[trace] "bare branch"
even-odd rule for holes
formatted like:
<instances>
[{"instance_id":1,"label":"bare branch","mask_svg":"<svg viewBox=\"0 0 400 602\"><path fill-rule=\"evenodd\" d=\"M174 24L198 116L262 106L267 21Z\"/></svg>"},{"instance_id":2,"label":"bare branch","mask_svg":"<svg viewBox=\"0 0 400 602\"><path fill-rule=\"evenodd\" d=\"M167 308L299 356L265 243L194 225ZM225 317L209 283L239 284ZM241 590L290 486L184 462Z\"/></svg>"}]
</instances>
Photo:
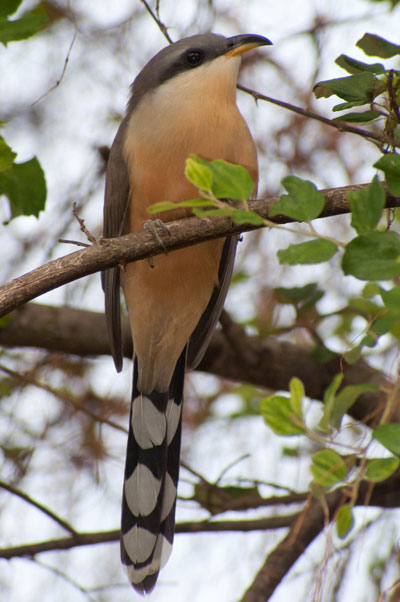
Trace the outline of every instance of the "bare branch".
<instances>
[{"instance_id":1,"label":"bare branch","mask_svg":"<svg viewBox=\"0 0 400 602\"><path fill-rule=\"evenodd\" d=\"M277 556L284 554L283 563L278 582L275 574L275 586L311 541L323 528L326 522L325 511L318 500L312 500L303 511L288 515L250 520L204 521L183 522L176 525L176 533L214 532L271 530L290 527L288 534L275 551L271 553L272 559L271 563L276 564ZM77 533L68 537L36 543L0 549L0 558L9 559L16 557L33 556L42 552L64 550L82 546L114 542L119 541L120 531L116 530L87 533ZM371 494L370 483L362 482L355 505L379 506L389 508L395 508L400 506L400 470L382 483L375 484ZM348 495L346 486L327 495L325 499L324 507L329 509L329 518L333 517L334 512ZM290 496L276 497L276 504L294 503ZM265 600L265 590L263 590L264 598L247 598L246 602L261 600ZM270 573L270 564L265 570L262 579L264 584L265 572ZM308 497L310 493L303 493L304 497Z\"/></svg>"},{"instance_id":2,"label":"bare branch","mask_svg":"<svg viewBox=\"0 0 400 602\"><path fill-rule=\"evenodd\" d=\"M37 501L24 492L7 483L0 479L0 488L6 490L20 498L26 502L30 504L45 514L58 524L64 529L76 537L77 533L70 524L62 519L53 512L48 508Z\"/></svg>"},{"instance_id":3,"label":"bare branch","mask_svg":"<svg viewBox=\"0 0 400 602\"><path fill-rule=\"evenodd\" d=\"M82 412L96 421L96 422L106 424L127 434L127 429L115 422L104 416L100 416L99 414L90 410L84 402L83 403L79 400L61 390L55 389L45 384L38 381L34 378L25 374L22 374L8 368L0 364L0 370L14 379L34 386L52 394L67 403L72 405L76 411Z\"/></svg>"},{"instance_id":4,"label":"bare branch","mask_svg":"<svg viewBox=\"0 0 400 602\"><path fill-rule=\"evenodd\" d=\"M302 515L293 523L286 536L267 558L250 586L241 599L241 602L264 602L269 599L283 578L296 561L304 552L307 547L323 529L326 523L332 516L335 510L343 499L343 493L339 490L332 493L325 498L329 516L325 516L325 508L318 500L312 499Z\"/></svg>"},{"instance_id":5,"label":"bare branch","mask_svg":"<svg viewBox=\"0 0 400 602\"><path fill-rule=\"evenodd\" d=\"M273 390L288 390L289 381L294 376L298 376L304 384L307 395L314 399L322 399L325 390L336 374L344 373L344 385L364 383L374 384L381 388L389 389L393 386L384 374L361 360L352 365L346 364L339 354L324 364L315 361L309 348L278 340L272 336L262 339L248 335L242 327L230 324L229 318L224 312L221 319L225 329L215 331L205 355L198 368L203 371L235 381L248 382L261 387ZM86 356L110 354L103 314L66 307L54 307L30 303L13 312L7 325L0 329L0 345L15 347L26 346ZM385 395L379 392L363 393L348 413L356 419L371 424L378 419L385 406ZM124 353L126 357L132 358L132 345L127 316L122 320ZM400 410L397 404L391 420L400 421Z\"/></svg>"},{"instance_id":6,"label":"bare branch","mask_svg":"<svg viewBox=\"0 0 400 602\"><path fill-rule=\"evenodd\" d=\"M0 549L0 558L7 559L18 557L33 556L42 552L64 550L82 546L119 541L120 535L120 530L113 530L113 531L90 533L78 533L72 536L48 541ZM289 516L265 518L252 520L211 521L189 522L180 523L176 524L175 533L223 532L232 531L245 532L261 530L273 530L289 526L298 515L297 513Z\"/></svg>"},{"instance_id":7,"label":"bare branch","mask_svg":"<svg viewBox=\"0 0 400 602\"><path fill-rule=\"evenodd\" d=\"M84 276L121 264L127 263L154 256L164 252L149 231L142 231L117 238L100 240L97 244L52 261L0 287L0 317L15 309L22 304L44 293ZM209 240L241 232L253 230L258 227L247 224L240 225L232 224L231 218L203 218L189 217L167 223L171 236L165 237L164 244L168 251L174 250ZM322 190L326 200L326 206L320 217L327 217L348 212L349 208L346 200L347 192L362 189L365 185ZM277 196L266 199L249 202L249 207L265 219L269 219L269 211L272 205L278 201ZM400 199L387 194L387 206L400 206ZM275 223L289 223L290 219L279 216L273 219Z\"/></svg>"},{"instance_id":8,"label":"bare branch","mask_svg":"<svg viewBox=\"0 0 400 602\"><path fill-rule=\"evenodd\" d=\"M347 122L334 120L314 112L271 97L263 94L239 84L236 86L239 90L243 91L252 96L256 100L263 100L284 108L308 118L316 120L341 131L358 135L379 144L377 144L380 149L384 144L388 144L393 147L399 147L400 143L382 134L377 134L369 130L350 125Z\"/></svg>"},{"instance_id":9,"label":"bare branch","mask_svg":"<svg viewBox=\"0 0 400 602\"><path fill-rule=\"evenodd\" d=\"M147 1L145 0L141 0L142 3L145 7L147 11L159 28L162 33L165 37L169 43L173 43L173 42L170 36L169 36L167 27L165 25L152 10ZM158 11L157 9L157 13L158 15Z\"/></svg>"},{"instance_id":10,"label":"bare branch","mask_svg":"<svg viewBox=\"0 0 400 602\"><path fill-rule=\"evenodd\" d=\"M304 510L292 524L286 536L267 557L250 586L241 599L241 602L264 602L268 600L296 561L304 552L308 546L330 522L341 505L347 501L349 492L343 487L328 494L320 500L312 499L305 505ZM355 504L362 506L379 506L389 508L400 505L399 493L400 485L400 472L399 471L383 482L376 485L366 482L361 482Z\"/></svg>"}]
</instances>

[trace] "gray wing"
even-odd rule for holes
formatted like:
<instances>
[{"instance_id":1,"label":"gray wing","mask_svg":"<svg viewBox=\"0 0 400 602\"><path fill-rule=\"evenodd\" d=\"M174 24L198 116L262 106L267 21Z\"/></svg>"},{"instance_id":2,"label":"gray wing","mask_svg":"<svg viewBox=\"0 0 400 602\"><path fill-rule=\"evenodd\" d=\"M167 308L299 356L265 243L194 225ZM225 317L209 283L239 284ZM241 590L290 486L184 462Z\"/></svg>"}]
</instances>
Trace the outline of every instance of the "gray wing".
<instances>
[{"instance_id":1,"label":"gray wing","mask_svg":"<svg viewBox=\"0 0 400 602\"><path fill-rule=\"evenodd\" d=\"M187 370L194 369L200 362L206 350L212 335L214 329L222 311L232 275L235 256L238 239L238 236L231 236L226 239L223 247L219 269L219 286L215 288L205 311L199 321L189 341L187 356Z\"/></svg>"},{"instance_id":2,"label":"gray wing","mask_svg":"<svg viewBox=\"0 0 400 602\"><path fill-rule=\"evenodd\" d=\"M118 237L122 234L125 219L129 203L130 186L127 166L123 157L123 149L127 124L124 119L119 129L112 145L106 171L106 177L104 211L103 234L104 238ZM105 311L107 331L112 355L117 371L121 371L123 360L121 325L120 292L120 267L115 267L102 272L102 285L105 295Z\"/></svg>"}]
</instances>

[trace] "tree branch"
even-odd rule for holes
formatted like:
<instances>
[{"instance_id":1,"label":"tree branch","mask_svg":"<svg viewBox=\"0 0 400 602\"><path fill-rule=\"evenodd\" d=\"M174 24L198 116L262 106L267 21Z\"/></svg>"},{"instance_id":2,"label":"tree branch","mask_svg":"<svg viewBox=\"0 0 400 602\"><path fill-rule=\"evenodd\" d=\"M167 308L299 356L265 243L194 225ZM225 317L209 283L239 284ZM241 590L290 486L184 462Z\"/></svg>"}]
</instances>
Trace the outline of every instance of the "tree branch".
<instances>
[{"instance_id":1,"label":"tree branch","mask_svg":"<svg viewBox=\"0 0 400 602\"><path fill-rule=\"evenodd\" d=\"M89 545L114 542L119 541L120 535L120 530L112 530L112 531L89 533L78 533L72 536L47 541L0 549L0 558L9 560L16 557L33 556L43 552L64 550ZM233 531L247 532L261 530L271 530L288 527L299 514L293 514L286 516L256 519L252 520L210 521L188 522L178 523L175 528L175 534L188 533L221 532L228 532Z\"/></svg>"},{"instance_id":2,"label":"tree branch","mask_svg":"<svg viewBox=\"0 0 400 602\"><path fill-rule=\"evenodd\" d=\"M348 492L344 486L326 495L322 503L318 500L313 498L305 506L303 511L292 524L286 536L267 557L250 586L242 597L240 602L266 602L270 597L297 560L304 552L308 546L330 522L341 505L348 501ZM398 471L391 477L378 485L372 486L367 482L361 483L355 505L364 506L379 506L389 508L400 506L400 472Z\"/></svg>"},{"instance_id":3,"label":"tree branch","mask_svg":"<svg viewBox=\"0 0 400 602\"><path fill-rule=\"evenodd\" d=\"M36 508L42 512L58 524L64 529L70 533L74 536L78 535L73 528L69 523L62 519L48 508L34 499L24 492L18 489L2 480L0 480L0 488L10 492Z\"/></svg>"},{"instance_id":4,"label":"tree branch","mask_svg":"<svg viewBox=\"0 0 400 602\"><path fill-rule=\"evenodd\" d=\"M348 490L344 487L327 494L323 505L316 499L306 504L303 511L288 515L262 518L252 520L206 521L194 521L178 523L175 530L177 534L185 533L243 531L271 530L290 527L289 532L278 546L267 558L264 564L262 598L247 598L246 602L266 601L264 574L272 575L268 578L275 582L275 587L308 545L324 527L328 518L332 518L336 509L348 496ZM119 529L109 531L82 533L76 533L71 536L37 543L27 544L0 549L0 558L9 559L16 557L33 556L42 552L64 550L82 546L114 542L119 541L120 533ZM362 506L376 506L390 508L400 507L400 469L384 482L376 484L371 492L369 483L363 482L360 486L357 499L354 504ZM293 503L291 496L276 496L276 506L288 503ZM281 565L279 576L271 571L271 564L276 565L276 572ZM301 493L304 498L309 500L309 493ZM329 508L329 517L325 516L325 509ZM278 555L283 556L277 564ZM272 563L266 567L267 561Z\"/></svg>"},{"instance_id":5,"label":"tree branch","mask_svg":"<svg viewBox=\"0 0 400 602\"><path fill-rule=\"evenodd\" d=\"M346 122L332 119L326 117L308 109L304 109L292 104L263 94L238 83L237 88L242 91L252 96L257 101L262 100L281 107L310 119L316 120L341 131L358 135L368 140L378 143L380 149L385 143L395 147L400 146L399 143L383 134L376 133L372 131L352 125Z\"/></svg>"},{"instance_id":6,"label":"tree branch","mask_svg":"<svg viewBox=\"0 0 400 602\"><path fill-rule=\"evenodd\" d=\"M311 353L312 349L276 339L271 336L264 339L248 335L242 327L236 324L234 329L228 325L230 319L225 312L220 316L225 329L215 331L212 339L198 369L235 381L244 381L270 390L288 390L289 380L297 375L305 385L306 394L313 399L322 399L325 390L336 374L344 373L344 385L366 383L389 389L393 386L384 374L361 360L352 365L347 364L339 354L324 364L316 362ZM109 355L109 348L103 314L66 307L55 307L29 303L12 312L8 325L0 329L0 345L14 347L35 347L83 356ZM385 394L378 392L363 393L349 411L351 416L368 424L376 423L385 405ZM126 357L132 358L132 346L128 320L125 315L122 320L124 353ZM394 402L392 420L400 422L400 408Z\"/></svg>"},{"instance_id":7,"label":"tree branch","mask_svg":"<svg viewBox=\"0 0 400 602\"><path fill-rule=\"evenodd\" d=\"M316 499L312 499L301 516L292 525L284 539L279 544L267 557L263 565L258 572L252 583L243 596L240 602L267 602L283 578L312 541L317 537L332 517L335 510L343 499L343 495L339 489L326 496L324 506Z\"/></svg>"},{"instance_id":8,"label":"tree branch","mask_svg":"<svg viewBox=\"0 0 400 602\"><path fill-rule=\"evenodd\" d=\"M0 287L0 318L28 301L69 282L107 268L157 255L163 252L158 243L148 231L143 231L112 239L101 239L97 244L52 261ZM232 224L230 218L203 218L190 217L168 222L170 236L164 236L165 248L170 251L228 235L253 230L258 227L247 224L240 225ZM359 190L367 185L321 190L326 200L326 206L320 218L347 213L349 208L346 198L349 191ZM269 219L269 209L278 201L277 196L262 200L251 201L248 206L264 218ZM400 199L387 194L387 206L400 206ZM272 220L276 223L289 223L290 219L278 216Z\"/></svg>"}]
</instances>

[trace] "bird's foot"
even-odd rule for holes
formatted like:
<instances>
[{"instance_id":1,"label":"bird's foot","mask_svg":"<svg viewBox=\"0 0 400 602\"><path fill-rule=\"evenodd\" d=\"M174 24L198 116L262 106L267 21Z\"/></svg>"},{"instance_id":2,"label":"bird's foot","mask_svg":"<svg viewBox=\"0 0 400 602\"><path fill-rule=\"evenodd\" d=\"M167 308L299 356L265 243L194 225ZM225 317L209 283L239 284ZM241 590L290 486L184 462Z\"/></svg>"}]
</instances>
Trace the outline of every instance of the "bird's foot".
<instances>
[{"instance_id":1,"label":"bird's foot","mask_svg":"<svg viewBox=\"0 0 400 602\"><path fill-rule=\"evenodd\" d=\"M165 254L168 254L168 251L157 230L159 228L165 231L170 237L171 234L168 228L162 220L160 219L153 220L149 219L144 224L143 228L151 233L153 237L159 244ZM154 267L153 261L151 257L147 259L151 267Z\"/></svg>"}]
</instances>

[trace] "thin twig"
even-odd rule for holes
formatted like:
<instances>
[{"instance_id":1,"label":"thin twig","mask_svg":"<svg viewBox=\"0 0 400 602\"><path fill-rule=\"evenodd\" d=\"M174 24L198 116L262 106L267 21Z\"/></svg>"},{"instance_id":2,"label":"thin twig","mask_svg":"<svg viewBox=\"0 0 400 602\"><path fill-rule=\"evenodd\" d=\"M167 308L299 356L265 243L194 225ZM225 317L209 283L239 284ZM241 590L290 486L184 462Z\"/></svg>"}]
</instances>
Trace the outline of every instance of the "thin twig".
<instances>
[{"instance_id":1,"label":"thin twig","mask_svg":"<svg viewBox=\"0 0 400 602\"><path fill-rule=\"evenodd\" d=\"M42 512L53 520L58 524L64 529L76 537L78 535L74 528L68 523L62 519L48 508L37 501L24 492L18 489L2 480L0 480L0 488L6 490L30 504Z\"/></svg>"},{"instance_id":2,"label":"thin twig","mask_svg":"<svg viewBox=\"0 0 400 602\"><path fill-rule=\"evenodd\" d=\"M89 247L92 246L87 243L83 243L83 242L65 239L58 239L58 242L61 243L68 244L72 244L78 246L85 247Z\"/></svg>"},{"instance_id":3,"label":"thin twig","mask_svg":"<svg viewBox=\"0 0 400 602\"><path fill-rule=\"evenodd\" d=\"M151 8L146 0L141 0L142 3L145 7L150 16L151 16L159 28L162 33L170 44L174 42L172 40L168 33L168 29L165 25L159 18L158 16L159 12L159 7L157 4L157 15L153 12Z\"/></svg>"},{"instance_id":4,"label":"thin twig","mask_svg":"<svg viewBox=\"0 0 400 602\"><path fill-rule=\"evenodd\" d=\"M325 511L319 501L313 498L306 515L302 519L301 524L297 521L293 523L288 533L276 548L268 555L253 581L241 599L241 602L266 602L272 595L283 578L309 545L325 527ZM338 490L329 495L328 502L329 511L331 517L343 497L342 492Z\"/></svg>"},{"instance_id":5,"label":"thin twig","mask_svg":"<svg viewBox=\"0 0 400 602\"><path fill-rule=\"evenodd\" d=\"M75 410L82 412L98 422L106 424L126 434L127 430L117 423L107 418L100 416L75 400L72 396L67 395L64 391L58 390L53 388L48 385L39 382L25 374L21 374L4 366L5 365L0 364L0 370L16 380L29 384L47 392L72 405Z\"/></svg>"},{"instance_id":6,"label":"thin twig","mask_svg":"<svg viewBox=\"0 0 400 602\"><path fill-rule=\"evenodd\" d=\"M95 602L95 600L88 590L82 585L71 577L65 572L58 568L48 564L33 557L34 558L29 559L36 564L36 565L49 571L58 577L62 578L63 580L73 588L79 591L80 593L85 595L87 599L91 602Z\"/></svg>"},{"instance_id":7,"label":"thin twig","mask_svg":"<svg viewBox=\"0 0 400 602\"><path fill-rule=\"evenodd\" d=\"M34 102L32 106L33 106L39 102L45 97L59 86L66 72L67 67L72 50L76 39L77 31L76 27L74 27L74 32L73 37L71 42L65 59L63 68L61 74L59 78L53 86L42 95Z\"/></svg>"},{"instance_id":8,"label":"thin twig","mask_svg":"<svg viewBox=\"0 0 400 602\"><path fill-rule=\"evenodd\" d=\"M81 231L85 234L87 238L92 244L96 244L97 240L91 233L87 228L85 224L84 219L80 218L77 211L77 204L78 203L74 202L72 212L74 216L77 220L80 226Z\"/></svg>"},{"instance_id":9,"label":"thin twig","mask_svg":"<svg viewBox=\"0 0 400 602\"><path fill-rule=\"evenodd\" d=\"M394 147L400 147L400 143L392 139L389 140L386 136L380 135L365 129L350 125L343 121L338 121L327 118L317 113L268 96L246 87L238 83L237 87L238 89L247 93L254 97L256 101L263 100L284 108L308 118L317 120L341 131L355 134L376 142L381 149L383 144L389 144Z\"/></svg>"}]
</instances>

